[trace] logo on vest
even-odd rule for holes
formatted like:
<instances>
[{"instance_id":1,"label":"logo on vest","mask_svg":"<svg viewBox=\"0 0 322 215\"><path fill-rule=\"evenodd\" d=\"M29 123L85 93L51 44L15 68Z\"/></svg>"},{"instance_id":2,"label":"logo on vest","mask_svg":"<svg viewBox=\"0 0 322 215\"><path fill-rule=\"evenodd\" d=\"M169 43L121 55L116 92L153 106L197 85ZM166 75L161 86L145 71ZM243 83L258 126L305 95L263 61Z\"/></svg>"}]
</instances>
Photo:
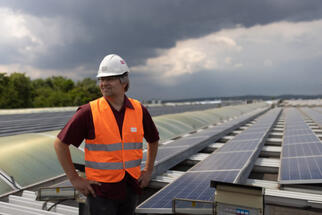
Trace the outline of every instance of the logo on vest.
<instances>
[{"instance_id":1,"label":"logo on vest","mask_svg":"<svg viewBox=\"0 0 322 215\"><path fill-rule=\"evenodd\" d=\"M136 127L132 127L130 128L131 132L137 132L137 128Z\"/></svg>"}]
</instances>

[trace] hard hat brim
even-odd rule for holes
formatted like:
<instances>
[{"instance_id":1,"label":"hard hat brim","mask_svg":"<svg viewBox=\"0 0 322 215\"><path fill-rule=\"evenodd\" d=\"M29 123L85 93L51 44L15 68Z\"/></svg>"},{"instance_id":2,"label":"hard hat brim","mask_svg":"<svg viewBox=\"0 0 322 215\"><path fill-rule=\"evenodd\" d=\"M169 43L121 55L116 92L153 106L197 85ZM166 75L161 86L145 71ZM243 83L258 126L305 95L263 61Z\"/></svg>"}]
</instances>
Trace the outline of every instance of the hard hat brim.
<instances>
[{"instance_id":1,"label":"hard hat brim","mask_svg":"<svg viewBox=\"0 0 322 215\"><path fill-rule=\"evenodd\" d=\"M99 78L102 77L117 76L121 76L125 74L126 73L128 72L125 72L121 74L119 73L100 73L95 77Z\"/></svg>"}]
</instances>

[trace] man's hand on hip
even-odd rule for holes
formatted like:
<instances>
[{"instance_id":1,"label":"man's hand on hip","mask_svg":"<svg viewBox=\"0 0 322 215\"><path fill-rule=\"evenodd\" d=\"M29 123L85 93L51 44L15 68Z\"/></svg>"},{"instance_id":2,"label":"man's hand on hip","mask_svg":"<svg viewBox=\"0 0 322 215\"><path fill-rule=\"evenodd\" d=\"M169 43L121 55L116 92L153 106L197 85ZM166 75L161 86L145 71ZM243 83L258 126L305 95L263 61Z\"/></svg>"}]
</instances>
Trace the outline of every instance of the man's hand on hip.
<instances>
[{"instance_id":1,"label":"man's hand on hip","mask_svg":"<svg viewBox=\"0 0 322 215\"><path fill-rule=\"evenodd\" d=\"M82 193L83 195L88 196L90 194L95 197L96 197L95 192L91 185L92 184L102 185L99 182L93 181L88 180L79 176L71 180L70 180L74 188Z\"/></svg>"}]
</instances>

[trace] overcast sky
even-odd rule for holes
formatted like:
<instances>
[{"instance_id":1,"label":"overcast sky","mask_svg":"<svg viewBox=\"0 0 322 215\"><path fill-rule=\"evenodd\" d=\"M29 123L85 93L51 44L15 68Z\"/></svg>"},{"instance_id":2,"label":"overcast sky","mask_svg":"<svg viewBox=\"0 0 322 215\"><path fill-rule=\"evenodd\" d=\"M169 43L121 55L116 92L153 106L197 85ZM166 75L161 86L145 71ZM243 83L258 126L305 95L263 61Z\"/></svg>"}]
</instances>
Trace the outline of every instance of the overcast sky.
<instances>
[{"instance_id":1,"label":"overcast sky","mask_svg":"<svg viewBox=\"0 0 322 215\"><path fill-rule=\"evenodd\" d=\"M58 0L53 1L33 0L26 1L16 0L0 0L0 72L10 73L15 72L26 73L31 79L55 76L64 76L78 81L86 77L95 78L100 61L108 54L115 53L124 58L130 68L131 85L129 95L139 99L159 98L164 99L176 99L198 97L234 96L248 94L259 95L304 94L322 94L322 0L245 0L241 1L231 0L220 1L208 0L125 0L106 1Z\"/></svg>"}]
</instances>

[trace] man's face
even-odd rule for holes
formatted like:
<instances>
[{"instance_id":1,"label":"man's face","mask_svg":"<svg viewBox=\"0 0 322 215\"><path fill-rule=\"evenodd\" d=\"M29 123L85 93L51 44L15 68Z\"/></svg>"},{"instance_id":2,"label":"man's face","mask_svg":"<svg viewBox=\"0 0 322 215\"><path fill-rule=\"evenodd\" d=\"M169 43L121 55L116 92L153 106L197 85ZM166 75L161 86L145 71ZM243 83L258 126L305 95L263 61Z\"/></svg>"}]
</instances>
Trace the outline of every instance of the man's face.
<instances>
[{"instance_id":1,"label":"man's face","mask_svg":"<svg viewBox=\"0 0 322 215\"><path fill-rule=\"evenodd\" d=\"M108 77L103 77L99 78L99 85L101 92L104 97L112 97L123 96L125 92L124 87L126 87L121 84L119 77L115 76L112 76Z\"/></svg>"}]
</instances>

